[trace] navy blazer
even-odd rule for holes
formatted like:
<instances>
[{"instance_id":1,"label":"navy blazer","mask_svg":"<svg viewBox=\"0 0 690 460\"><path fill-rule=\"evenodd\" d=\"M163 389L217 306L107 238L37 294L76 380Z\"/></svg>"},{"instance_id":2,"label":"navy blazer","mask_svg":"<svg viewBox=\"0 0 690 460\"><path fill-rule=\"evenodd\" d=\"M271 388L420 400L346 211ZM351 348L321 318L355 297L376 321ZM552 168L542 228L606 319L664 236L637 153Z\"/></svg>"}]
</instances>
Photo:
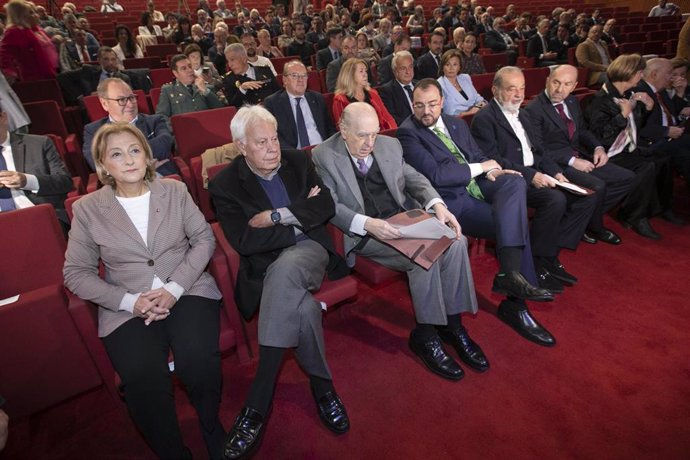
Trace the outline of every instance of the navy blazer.
<instances>
[{"instance_id":1,"label":"navy blazer","mask_svg":"<svg viewBox=\"0 0 690 460\"><path fill-rule=\"evenodd\" d=\"M484 42L485 46L492 49L493 52L498 53L505 52L508 48L508 46L501 34L497 30L493 29L485 33Z\"/></svg>"},{"instance_id":2,"label":"navy blazer","mask_svg":"<svg viewBox=\"0 0 690 460\"><path fill-rule=\"evenodd\" d=\"M412 110L408 101L408 98L405 91L395 78L384 85L378 88L380 96L386 108L395 120L398 126L400 126L406 118L412 114ZM414 87L416 83L414 79L410 84Z\"/></svg>"},{"instance_id":3,"label":"navy blazer","mask_svg":"<svg viewBox=\"0 0 690 460\"><path fill-rule=\"evenodd\" d=\"M590 161L593 157L593 151L597 146L601 146L601 142L587 129L577 98L571 95L564 101L575 124L575 129L572 140L568 138L568 129L544 91L527 105L525 109L535 129L535 144L540 145L554 161L563 167L567 167L569 161L573 156L575 151Z\"/></svg>"},{"instance_id":4,"label":"navy blazer","mask_svg":"<svg viewBox=\"0 0 690 460\"><path fill-rule=\"evenodd\" d=\"M523 156L522 145L510 124L496 101L492 98L491 102L474 115L471 127L472 135L483 152L498 162L502 168L515 170L521 172L527 183L531 184L537 171L542 171L552 176L563 171L556 163L545 155L540 145L535 142L536 137L534 128L527 114L523 110L519 112L518 117L532 146L532 153L534 157L534 166L525 166Z\"/></svg>"},{"instance_id":5,"label":"navy blazer","mask_svg":"<svg viewBox=\"0 0 690 460\"><path fill-rule=\"evenodd\" d=\"M663 109L659 103L656 95L650 86L644 80L640 80L637 87L632 91L637 92L644 92L650 96L654 102L653 108L650 112L643 111L641 123L638 127L638 137L641 145L646 147L657 146L663 144L668 136L668 126L662 126L662 117ZM673 105L665 90L662 90L662 97L668 108L673 111Z\"/></svg>"},{"instance_id":6,"label":"navy blazer","mask_svg":"<svg viewBox=\"0 0 690 460\"><path fill-rule=\"evenodd\" d=\"M452 139L467 159L467 163L461 164L435 133L417 121L416 117L409 117L398 127L397 136L402 146L405 161L428 179L441 196L450 210L454 213L463 206L459 203L467 194L466 187L472 178L468 163L479 163L490 160L481 150L472 137L466 122L461 119L450 116L442 115L442 119L448 130Z\"/></svg>"},{"instance_id":7,"label":"navy blazer","mask_svg":"<svg viewBox=\"0 0 690 460\"><path fill-rule=\"evenodd\" d=\"M542 59L540 59L540 55L544 54L549 51L550 51L549 46L550 37L544 37L544 42L546 43L547 49L544 49L541 39L538 33L536 33L529 38L526 47L526 56L530 57L535 59L535 65L541 65Z\"/></svg>"},{"instance_id":8,"label":"navy blazer","mask_svg":"<svg viewBox=\"0 0 690 460\"><path fill-rule=\"evenodd\" d=\"M327 46L324 48L319 50L316 54L316 64L317 70L327 69L329 63L333 61L333 57L331 49ZM340 52L337 53L341 56L343 54Z\"/></svg>"},{"instance_id":9,"label":"navy blazer","mask_svg":"<svg viewBox=\"0 0 690 460\"><path fill-rule=\"evenodd\" d=\"M431 78L436 79L439 74L439 67L436 61L431 53L427 52L421 56L416 60L415 65L415 79L420 80L424 78Z\"/></svg>"},{"instance_id":10,"label":"navy blazer","mask_svg":"<svg viewBox=\"0 0 690 460\"><path fill-rule=\"evenodd\" d=\"M283 90L270 96L264 101L264 107L273 114L278 123L278 133L281 149L295 149L298 145L298 135L296 126L296 122L289 96L286 90ZM330 113L321 94L308 90L304 94L305 101L307 101L318 130L323 140L325 140L336 132Z\"/></svg>"},{"instance_id":11,"label":"navy blazer","mask_svg":"<svg viewBox=\"0 0 690 460\"><path fill-rule=\"evenodd\" d=\"M174 139L167 123L167 117L159 114L153 115L148 115L139 113L135 125L145 136L151 148L154 159L159 160L170 159L172 150L174 143ZM84 127L83 144L82 150L85 160L95 172L95 165L91 148L91 144L94 136L98 129L109 122L109 116L88 124ZM164 175L176 174L178 172L174 162L168 161L159 167L156 171Z\"/></svg>"}]
</instances>

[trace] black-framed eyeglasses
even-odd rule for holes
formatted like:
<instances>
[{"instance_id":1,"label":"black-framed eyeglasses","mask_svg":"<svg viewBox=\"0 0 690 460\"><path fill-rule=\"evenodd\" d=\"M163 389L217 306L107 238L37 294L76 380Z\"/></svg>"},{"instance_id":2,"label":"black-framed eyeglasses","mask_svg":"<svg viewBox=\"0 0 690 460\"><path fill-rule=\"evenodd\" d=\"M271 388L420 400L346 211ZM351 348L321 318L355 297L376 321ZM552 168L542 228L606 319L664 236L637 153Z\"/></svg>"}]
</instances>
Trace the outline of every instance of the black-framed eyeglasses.
<instances>
[{"instance_id":1,"label":"black-framed eyeglasses","mask_svg":"<svg viewBox=\"0 0 690 460\"><path fill-rule=\"evenodd\" d=\"M136 103L137 101L137 96L133 94L132 95L124 97L116 98L104 98L104 99L117 102L119 106L123 106L124 107L128 102L131 103Z\"/></svg>"}]
</instances>

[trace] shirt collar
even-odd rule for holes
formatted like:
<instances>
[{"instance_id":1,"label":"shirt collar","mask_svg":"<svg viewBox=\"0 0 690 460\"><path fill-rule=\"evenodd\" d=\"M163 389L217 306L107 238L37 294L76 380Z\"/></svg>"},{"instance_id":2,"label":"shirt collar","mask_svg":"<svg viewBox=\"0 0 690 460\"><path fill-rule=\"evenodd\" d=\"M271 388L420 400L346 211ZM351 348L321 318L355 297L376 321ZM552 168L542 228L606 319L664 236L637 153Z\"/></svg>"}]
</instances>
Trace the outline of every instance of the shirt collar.
<instances>
[{"instance_id":1,"label":"shirt collar","mask_svg":"<svg viewBox=\"0 0 690 460\"><path fill-rule=\"evenodd\" d=\"M268 174L264 175L256 171L245 159L245 162L249 169L258 177L262 179L267 181L271 181L275 176L278 172L282 165L281 163L272 171Z\"/></svg>"},{"instance_id":2,"label":"shirt collar","mask_svg":"<svg viewBox=\"0 0 690 460\"><path fill-rule=\"evenodd\" d=\"M437 121L434 125L428 127L428 129L432 130L433 131L438 128L439 129L446 134L450 133L449 132L441 116L440 115Z\"/></svg>"},{"instance_id":3,"label":"shirt collar","mask_svg":"<svg viewBox=\"0 0 690 460\"><path fill-rule=\"evenodd\" d=\"M138 114L132 121L127 124L131 125L135 125L138 119ZM110 123L115 123L115 122L109 114L108 119Z\"/></svg>"},{"instance_id":4,"label":"shirt collar","mask_svg":"<svg viewBox=\"0 0 690 460\"><path fill-rule=\"evenodd\" d=\"M644 80L650 87L654 93L657 93L658 90L649 82L645 80Z\"/></svg>"}]
</instances>

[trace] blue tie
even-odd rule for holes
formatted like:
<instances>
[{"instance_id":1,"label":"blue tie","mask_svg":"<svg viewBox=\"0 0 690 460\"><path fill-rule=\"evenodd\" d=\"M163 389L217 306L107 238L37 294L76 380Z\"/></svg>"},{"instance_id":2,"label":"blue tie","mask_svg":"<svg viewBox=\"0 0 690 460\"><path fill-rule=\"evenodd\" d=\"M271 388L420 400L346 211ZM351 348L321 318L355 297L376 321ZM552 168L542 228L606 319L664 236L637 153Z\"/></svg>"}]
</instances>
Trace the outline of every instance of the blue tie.
<instances>
[{"instance_id":1,"label":"blue tie","mask_svg":"<svg viewBox=\"0 0 690 460\"><path fill-rule=\"evenodd\" d=\"M301 97L295 97L296 105L296 120L298 135L298 139L299 143L298 148L304 148L310 145L309 138L303 113L301 107Z\"/></svg>"},{"instance_id":2,"label":"blue tie","mask_svg":"<svg viewBox=\"0 0 690 460\"><path fill-rule=\"evenodd\" d=\"M5 187L0 186L0 211L5 211L12 210L16 209L12 195L11 190ZM0 171L4 171L7 170L7 164L2 153L4 148L0 145Z\"/></svg>"}]
</instances>

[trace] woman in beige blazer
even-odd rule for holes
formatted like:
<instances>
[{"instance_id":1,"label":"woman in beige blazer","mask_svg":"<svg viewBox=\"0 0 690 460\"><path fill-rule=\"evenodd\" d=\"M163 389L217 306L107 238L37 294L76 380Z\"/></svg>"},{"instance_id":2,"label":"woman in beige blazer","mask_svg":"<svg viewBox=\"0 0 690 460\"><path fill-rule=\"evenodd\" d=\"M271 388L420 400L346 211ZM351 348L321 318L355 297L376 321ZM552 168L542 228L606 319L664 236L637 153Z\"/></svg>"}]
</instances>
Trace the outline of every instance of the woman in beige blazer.
<instances>
[{"instance_id":1,"label":"woman in beige blazer","mask_svg":"<svg viewBox=\"0 0 690 460\"><path fill-rule=\"evenodd\" d=\"M171 348L173 353L175 372L182 381L197 412L210 457L221 458L225 433L218 417L221 380L219 342L219 300L221 295L212 277L204 271L216 245L212 232L181 181L156 179L150 148L142 133L134 126L122 122L103 125L94 137L93 152L97 173L104 187L76 201L64 267L65 285L78 296L99 305L99 333L115 369L121 377L126 402L131 416L153 450L160 458L192 458L184 444L177 421L168 357ZM99 265L102 261L104 277L99 277Z\"/></svg>"}]
</instances>

